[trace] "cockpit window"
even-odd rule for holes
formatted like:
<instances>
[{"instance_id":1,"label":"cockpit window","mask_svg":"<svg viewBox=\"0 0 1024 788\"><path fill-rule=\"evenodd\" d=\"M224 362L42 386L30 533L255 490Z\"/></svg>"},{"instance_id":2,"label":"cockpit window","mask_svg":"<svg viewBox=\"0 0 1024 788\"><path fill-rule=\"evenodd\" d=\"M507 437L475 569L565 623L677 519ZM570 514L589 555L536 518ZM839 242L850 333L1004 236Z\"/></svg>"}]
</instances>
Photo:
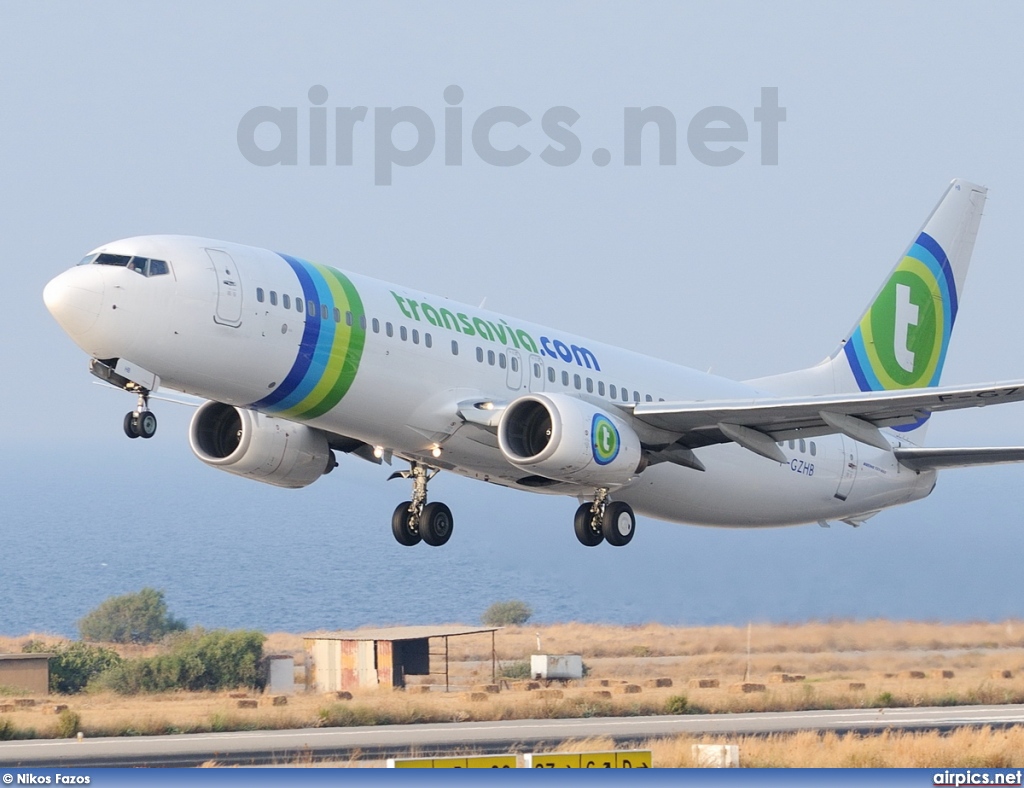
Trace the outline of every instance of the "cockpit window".
<instances>
[{"instance_id":1,"label":"cockpit window","mask_svg":"<svg viewBox=\"0 0 1024 788\"><path fill-rule=\"evenodd\" d=\"M83 258L77 265L81 266L91 264L96 259L98 255L94 253Z\"/></svg>"},{"instance_id":2,"label":"cockpit window","mask_svg":"<svg viewBox=\"0 0 1024 788\"><path fill-rule=\"evenodd\" d=\"M168 262L139 256L118 255L105 253L95 256L94 264L124 266L128 269L144 276L149 277L168 274L170 272Z\"/></svg>"},{"instance_id":3,"label":"cockpit window","mask_svg":"<svg viewBox=\"0 0 1024 788\"><path fill-rule=\"evenodd\" d=\"M130 256L107 253L104 253L97 255L94 262L99 265L127 266L131 258Z\"/></svg>"}]
</instances>

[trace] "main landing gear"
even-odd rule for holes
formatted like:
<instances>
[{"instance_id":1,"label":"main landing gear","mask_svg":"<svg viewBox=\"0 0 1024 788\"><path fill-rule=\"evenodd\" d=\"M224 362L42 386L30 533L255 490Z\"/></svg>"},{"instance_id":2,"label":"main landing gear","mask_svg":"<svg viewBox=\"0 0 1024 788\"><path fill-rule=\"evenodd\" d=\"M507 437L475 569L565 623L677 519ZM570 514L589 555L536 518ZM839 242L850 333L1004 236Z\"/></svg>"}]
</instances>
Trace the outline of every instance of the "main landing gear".
<instances>
[{"instance_id":1,"label":"main landing gear","mask_svg":"<svg viewBox=\"0 0 1024 788\"><path fill-rule=\"evenodd\" d=\"M123 423L124 433L130 438L140 438L149 439L155 435L157 428L157 418L148 408L149 391L141 390L139 394L138 404L135 410L126 414Z\"/></svg>"},{"instance_id":2,"label":"main landing gear","mask_svg":"<svg viewBox=\"0 0 1024 788\"><path fill-rule=\"evenodd\" d=\"M413 489L412 500L401 503L395 510L392 519L392 530L395 538L401 545L412 546L422 541L431 546L442 546L450 539L453 528L453 519L451 511L445 504L438 502L427 503L427 484L439 471L435 469L413 462L409 471L402 471L394 474L389 478L404 478L413 480Z\"/></svg>"},{"instance_id":3,"label":"main landing gear","mask_svg":"<svg viewBox=\"0 0 1024 788\"><path fill-rule=\"evenodd\" d=\"M624 546L632 540L635 530L635 516L629 504L619 501L608 501L608 488L598 488L593 503L584 503L577 509L574 520L574 528L577 539L585 546L594 547L605 541L614 546Z\"/></svg>"}]
</instances>

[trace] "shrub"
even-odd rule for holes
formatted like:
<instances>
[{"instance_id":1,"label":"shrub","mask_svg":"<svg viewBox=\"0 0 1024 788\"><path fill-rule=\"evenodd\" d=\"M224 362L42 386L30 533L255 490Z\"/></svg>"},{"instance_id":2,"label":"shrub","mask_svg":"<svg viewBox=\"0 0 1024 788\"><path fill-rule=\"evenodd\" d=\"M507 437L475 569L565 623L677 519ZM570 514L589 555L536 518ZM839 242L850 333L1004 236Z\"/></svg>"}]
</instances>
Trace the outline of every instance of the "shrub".
<instances>
[{"instance_id":1,"label":"shrub","mask_svg":"<svg viewBox=\"0 0 1024 788\"><path fill-rule=\"evenodd\" d=\"M79 630L83 640L122 643L150 643L169 633L185 630L185 623L169 615L163 592L150 588L144 588L140 592L107 599L78 622Z\"/></svg>"},{"instance_id":2,"label":"shrub","mask_svg":"<svg viewBox=\"0 0 1024 788\"><path fill-rule=\"evenodd\" d=\"M262 688L262 680L259 668L265 637L262 633L243 630L232 631L218 630L207 632L200 628L175 638L170 654L125 661L102 674L97 683L103 687L122 694L135 694L143 692L161 692L173 689L194 691L231 689L240 687Z\"/></svg>"},{"instance_id":3,"label":"shrub","mask_svg":"<svg viewBox=\"0 0 1024 788\"><path fill-rule=\"evenodd\" d=\"M64 709L59 715L57 725L57 735L61 738L74 738L79 731L81 726L81 719L79 714L68 709Z\"/></svg>"},{"instance_id":4,"label":"shrub","mask_svg":"<svg viewBox=\"0 0 1024 788\"><path fill-rule=\"evenodd\" d=\"M679 715L689 713L688 704L688 698L684 695L675 695L668 698L665 705L665 713L669 715Z\"/></svg>"},{"instance_id":5,"label":"shrub","mask_svg":"<svg viewBox=\"0 0 1024 788\"><path fill-rule=\"evenodd\" d=\"M515 680L531 678L531 663L527 660L500 663L498 668L497 675L502 678Z\"/></svg>"},{"instance_id":6,"label":"shrub","mask_svg":"<svg viewBox=\"0 0 1024 788\"><path fill-rule=\"evenodd\" d=\"M64 643L50 648L38 641L30 641L23 646L23 652L29 653L49 652L55 655L50 661L50 671L49 688L52 693L71 694L82 691L90 681L105 671L121 663L123 659L112 650L79 642Z\"/></svg>"},{"instance_id":7,"label":"shrub","mask_svg":"<svg viewBox=\"0 0 1024 788\"><path fill-rule=\"evenodd\" d=\"M527 604L519 600L510 600L493 603L481 616L481 623L486 626L516 626L524 624L531 618L533 611Z\"/></svg>"}]
</instances>

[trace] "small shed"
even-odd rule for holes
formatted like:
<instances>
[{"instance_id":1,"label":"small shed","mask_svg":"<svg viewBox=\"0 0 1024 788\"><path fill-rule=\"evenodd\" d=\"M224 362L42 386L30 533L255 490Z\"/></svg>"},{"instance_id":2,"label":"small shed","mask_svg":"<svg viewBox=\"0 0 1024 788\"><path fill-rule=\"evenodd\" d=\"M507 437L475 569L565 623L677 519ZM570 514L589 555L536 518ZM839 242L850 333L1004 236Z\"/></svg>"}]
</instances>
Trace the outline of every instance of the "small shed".
<instances>
[{"instance_id":1,"label":"small shed","mask_svg":"<svg viewBox=\"0 0 1024 788\"><path fill-rule=\"evenodd\" d=\"M433 675L445 675L445 690L449 689L449 637L491 633L492 681L496 671L494 632L499 628L436 626L407 626L311 634L304 638L306 657L306 685L308 690L325 692L371 687L404 687L406 675L431 675L431 656L444 659L444 669L433 671ZM431 651L431 640L435 641L435 651Z\"/></svg>"},{"instance_id":2,"label":"small shed","mask_svg":"<svg viewBox=\"0 0 1024 788\"><path fill-rule=\"evenodd\" d=\"M51 653L20 653L16 654L0 654L0 687L7 687L29 693L46 695L49 691L49 660L55 655Z\"/></svg>"}]
</instances>

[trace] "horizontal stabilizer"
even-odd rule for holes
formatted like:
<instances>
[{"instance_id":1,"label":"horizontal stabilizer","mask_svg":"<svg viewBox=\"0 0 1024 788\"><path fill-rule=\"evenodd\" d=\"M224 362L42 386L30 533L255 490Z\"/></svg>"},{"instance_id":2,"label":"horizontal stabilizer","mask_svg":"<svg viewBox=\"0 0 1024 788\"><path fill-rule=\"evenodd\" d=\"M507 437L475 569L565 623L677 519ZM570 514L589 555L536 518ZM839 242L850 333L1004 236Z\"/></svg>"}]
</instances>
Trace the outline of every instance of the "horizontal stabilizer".
<instances>
[{"instance_id":1,"label":"horizontal stabilizer","mask_svg":"<svg viewBox=\"0 0 1024 788\"><path fill-rule=\"evenodd\" d=\"M979 447L975 448L896 448L893 452L901 464L912 470L918 471L1024 462L1024 447Z\"/></svg>"}]
</instances>

